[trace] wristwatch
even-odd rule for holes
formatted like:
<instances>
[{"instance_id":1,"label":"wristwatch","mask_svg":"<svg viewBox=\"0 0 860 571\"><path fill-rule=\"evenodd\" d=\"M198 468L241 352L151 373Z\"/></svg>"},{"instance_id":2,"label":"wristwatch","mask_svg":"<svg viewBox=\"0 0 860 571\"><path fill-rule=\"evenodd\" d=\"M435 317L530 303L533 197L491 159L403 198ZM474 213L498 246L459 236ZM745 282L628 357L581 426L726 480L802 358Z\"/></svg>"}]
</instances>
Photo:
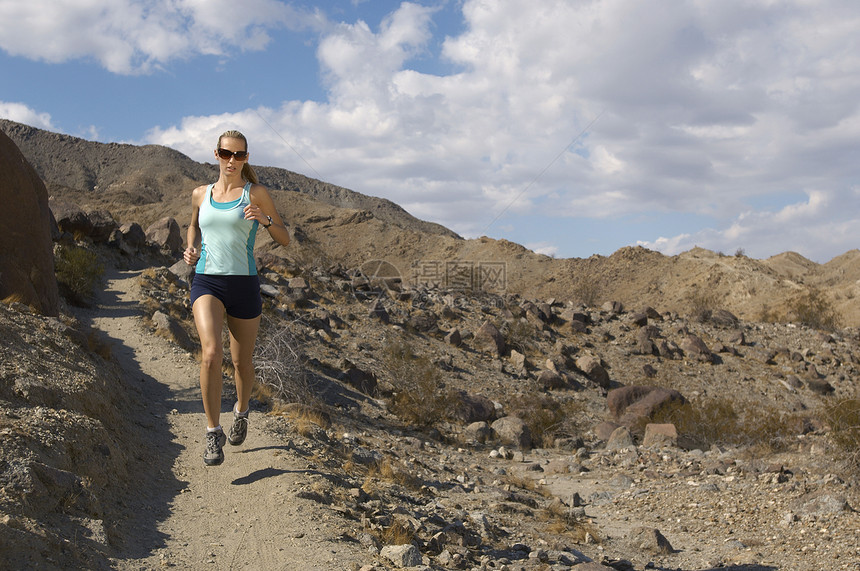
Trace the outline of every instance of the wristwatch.
<instances>
[{"instance_id":1,"label":"wristwatch","mask_svg":"<svg viewBox=\"0 0 860 571\"><path fill-rule=\"evenodd\" d=\"M267 220L268 220L268 224L263 224L263 227L268 229L273 223L271 216L266 216Z\"/></svg>"}]
</instances>

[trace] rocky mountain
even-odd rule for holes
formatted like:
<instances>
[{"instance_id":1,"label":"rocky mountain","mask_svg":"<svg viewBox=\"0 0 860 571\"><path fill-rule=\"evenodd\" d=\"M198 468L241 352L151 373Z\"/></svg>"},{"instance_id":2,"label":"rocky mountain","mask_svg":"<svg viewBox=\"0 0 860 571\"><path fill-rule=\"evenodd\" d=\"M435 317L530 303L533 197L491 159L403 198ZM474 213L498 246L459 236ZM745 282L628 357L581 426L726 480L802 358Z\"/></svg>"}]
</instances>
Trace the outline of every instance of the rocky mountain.
<instances>
[{"instance_id":1,"label":"rocky mountain","mask_svg":"<svg viewBox=\"0 0 860 571\"><path fill-rule=\"evenodd\" d=\"M457 282L469 271L470 286L488 287L535 298L597 303L615 299L630 306L651 305L689 315L705 306L724 308L747 320L798 321L797 306L811 294L820 296L833 311L842 326L860 326L860 305L857 301L860 251L853 250L820 265L789 251L765 260L750 259L739 252L727 255L697 248L673 257L636 247L623 248L608 257L595 255L585 259L552 259L507 241L487 238L463 239L439 225L418 220L393 203L272 167L256 167L263 183L270 188L281 213L294 229L296 238L288 256L307 265L339 264L354 268L373 261L386 261L386 268L408 282ZM52 197L68 200L87 210L106 210L120 223L133 221L145 226L166 216L176 217L183 234L189 215L189 190L216 177L215 165L198 163L173 150L163 147L101 144L1 120L0 127L15 142L45 182ZM261 236L260 251L270 251L275 245ZM572 231L571 239L585 239Z\"/></svg>"}]
</instances>

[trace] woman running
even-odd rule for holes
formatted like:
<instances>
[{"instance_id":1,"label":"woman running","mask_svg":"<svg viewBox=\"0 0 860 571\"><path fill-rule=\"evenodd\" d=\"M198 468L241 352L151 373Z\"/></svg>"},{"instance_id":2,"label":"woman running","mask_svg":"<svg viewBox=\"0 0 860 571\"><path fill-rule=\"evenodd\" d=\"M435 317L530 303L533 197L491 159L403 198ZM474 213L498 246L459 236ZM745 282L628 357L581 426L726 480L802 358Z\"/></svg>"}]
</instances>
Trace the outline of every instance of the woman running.
<instances>
[{"instance_id":1,"label":"woman running","mask_svg":"<svg viewBox=\"0 0 860 571\"><path fill-rule=\"evenodd\" d=\"M290 236L266 188L258 183L256 174L250 165L247 140L239 131L227 131L219 137L215 153L220 169L219 179L215 183L198 187L192 192L192 217L187 233L188 248L184 252L185 263L196 266L191 288L192 310L201 345L200 385L207 425L204 463L209 466L220 465L224 459L223 446L228 440L232 446L241 444L246 438L251 393L255 380L252 359L262 311L262 302L254 255L254 243L259 226L265 228L276 242L284 246L289 244ZM229 436L225 435L220 423L223 361L222 331L226 315L237 396Z\"/></svg>"}]
</instances>

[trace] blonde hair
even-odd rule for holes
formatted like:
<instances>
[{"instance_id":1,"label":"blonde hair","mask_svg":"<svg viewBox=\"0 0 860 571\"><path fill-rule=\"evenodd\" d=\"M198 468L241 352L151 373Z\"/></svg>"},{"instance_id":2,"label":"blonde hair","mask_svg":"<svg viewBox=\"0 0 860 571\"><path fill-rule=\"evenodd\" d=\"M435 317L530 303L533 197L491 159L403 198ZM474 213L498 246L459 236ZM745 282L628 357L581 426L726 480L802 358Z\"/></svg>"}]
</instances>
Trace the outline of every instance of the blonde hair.
<instances>
[{"instance_id":1,"label":"blonde hair","mask_svg":"<svg viewBox=\"0 0 860 571\"><path fill-rule=\"evenodd\" d=\"M222 139L225 138L232 138L241 140L244 142L246 151L248 150L248 145L246 137L242 133L237 130L228 130L220 135L218 141L216 148L220 148ZM254 184L260 183L256 174L256 173L247 160L243 163L241 174L244 179Z\"/></svg>"}]
</instances>

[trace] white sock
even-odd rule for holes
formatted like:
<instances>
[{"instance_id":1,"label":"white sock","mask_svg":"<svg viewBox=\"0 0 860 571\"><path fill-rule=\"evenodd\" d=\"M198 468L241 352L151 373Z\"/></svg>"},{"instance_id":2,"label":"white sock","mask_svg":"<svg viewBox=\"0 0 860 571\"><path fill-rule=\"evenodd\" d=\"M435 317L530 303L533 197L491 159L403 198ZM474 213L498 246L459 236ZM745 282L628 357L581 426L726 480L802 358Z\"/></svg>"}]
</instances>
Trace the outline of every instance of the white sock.
<instances>
[{"instance_id":1,"label":"white sock","mask_svg":"<svg viewBox=\"0 0 860 571\"><path fill-rule=\"evenodd\" d=\"M250 408L250 406L243 412L238 411L238 404L237 402L234 406L234 411L237 415L242 416L247 416L249 412Z\"/></svg>"},{"instance_id":2,"label":"white sock","mask_svg":"<svg viewBox=\"0 0 860 571\"><path fill-rule=\"evenodd\" d=\"M207 427L207 432L210 433L222 430L222 428L220 424L217 427L213 428Z\"/></svg>"}]
</instances>

